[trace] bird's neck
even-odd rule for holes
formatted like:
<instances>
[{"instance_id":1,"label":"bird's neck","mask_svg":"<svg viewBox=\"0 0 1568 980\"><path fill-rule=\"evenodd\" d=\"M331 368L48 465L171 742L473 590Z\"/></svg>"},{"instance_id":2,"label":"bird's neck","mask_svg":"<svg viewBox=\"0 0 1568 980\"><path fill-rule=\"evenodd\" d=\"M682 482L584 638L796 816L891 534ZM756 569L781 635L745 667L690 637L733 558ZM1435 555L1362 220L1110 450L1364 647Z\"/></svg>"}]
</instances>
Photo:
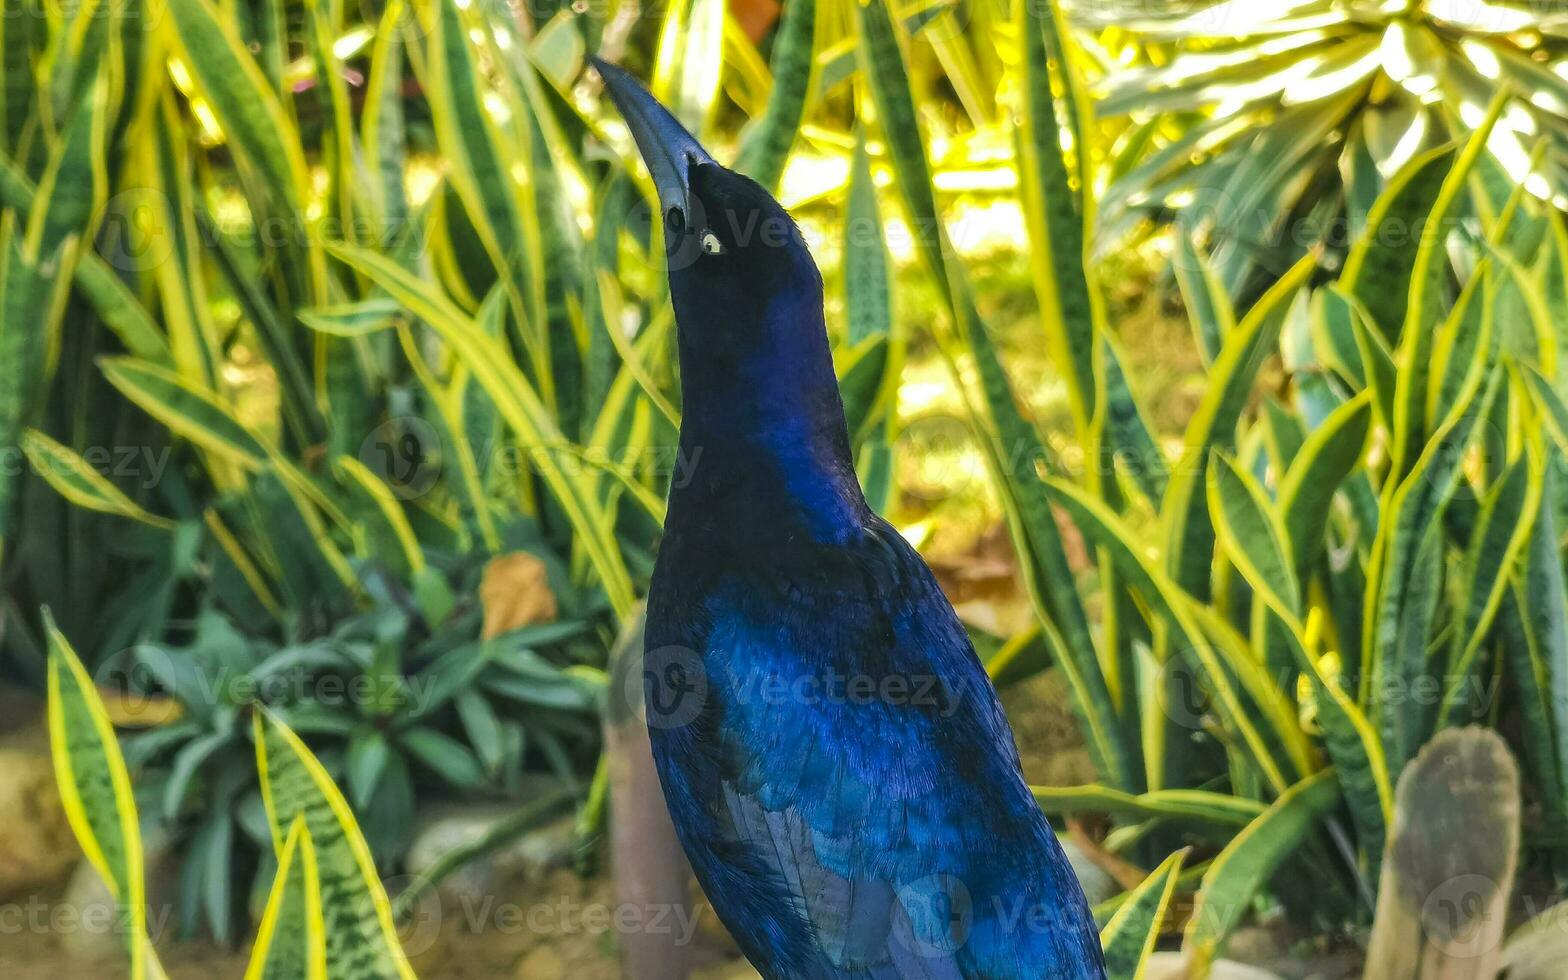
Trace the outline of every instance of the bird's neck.
<instances>
[{"instance_id":1,"label":"bird's neck","mask_svg":"<svg viewBox=\"0 0 1568 980\"><path fill-rule=\"evenodd\" d=\"M813 322L799 324L791 342L717 356L697 338L683 337L680 347L684 402L681 435L681 461L671 493L669 521L678 524L741 527L757 539L798 537L802 533L817 541L842 541L862 528L870 515L856 477L844 413L820 311Z\"/></svg>"}]
</instances>

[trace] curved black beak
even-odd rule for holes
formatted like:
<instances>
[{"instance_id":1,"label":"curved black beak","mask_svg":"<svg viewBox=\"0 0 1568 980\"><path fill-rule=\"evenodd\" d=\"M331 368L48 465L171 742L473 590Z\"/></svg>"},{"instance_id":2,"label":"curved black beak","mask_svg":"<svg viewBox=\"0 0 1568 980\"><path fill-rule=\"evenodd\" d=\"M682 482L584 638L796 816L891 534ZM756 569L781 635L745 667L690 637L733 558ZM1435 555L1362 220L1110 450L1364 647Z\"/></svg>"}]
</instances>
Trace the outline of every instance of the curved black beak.
<instances>
[{"instance_id":1,"label":"curved black beak","mask_svg":"<svg viewBox=\"0 0 1568 980\"><path fill-rule=\"evenodd\" d=\"M590 62L603 78L608 93L626 122L654 182L659 197L665 229L679 232L688 225L693 209L688 177L692 163L714 163L713 159L690 132L631 75L624 70L595 57L590 57Z\"/></svg>"}]
</instances>

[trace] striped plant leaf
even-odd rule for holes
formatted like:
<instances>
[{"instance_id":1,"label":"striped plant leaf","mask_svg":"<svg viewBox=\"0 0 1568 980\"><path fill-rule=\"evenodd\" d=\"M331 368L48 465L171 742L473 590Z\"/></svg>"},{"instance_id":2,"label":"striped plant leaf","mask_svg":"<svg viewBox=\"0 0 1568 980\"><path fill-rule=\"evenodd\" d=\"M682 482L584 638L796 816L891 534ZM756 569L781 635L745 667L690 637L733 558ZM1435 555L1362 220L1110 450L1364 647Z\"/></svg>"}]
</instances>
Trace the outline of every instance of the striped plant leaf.
<instances>
[{"instance_id":1,"label":"striped plant leaf","mask_svg":"<svg viewBox=\"0 0 1568 980\"><path fill-rule=\"evenodd\" d=\"M1374 545L1372 566L1368 570L1363 647L1372 669L1363 673L1360 703L1374 707L1392 772L1397 774L1414 754L1419 708L1405 699L1394 705L1370 697L1375 685L1412 684L1429 672L1426 648L1437 602L1440 551L1443 543L1442 517L1461 477L1460 462L1482 419L1486 417L1501 386L1502 371L1495 367L1483 389L1480 377L1472 379L1455 408L1407 476L1388 495L1389 502Z\"/></svg>"},{"instance_id":2,"label":"striped plant leaf","mask_svg":"<svg viewBox=\"0 0 1568 980\"><path fill-rule=\"evenodd\" d=\"M434 329L455 351L493 401L526 450L542 450L536 457L540 475L555 495L577 533L614 609L622 616L630 612L635 600L628 572L604 514L578 474L563 467L553 451L565 442L530 384L513 365L497 339L481 331L446 300L385 256L345 244L330 247L332 254L378 284L409 311Z\"/></svg>"},{"instance_id":3,"label":"striped plant leaf","mask_svg":"<svg viewBox=\"0 0 1568 980\"><path fill-rule=\"evenodd\" d=\"M258 928L244 980L327 980L327 948L320 876L316 854L302 813L293 819L278 858L278 866Z\"/></svg>"},{"instance_id":4,"label":"striped plant leaf","mask_svg":"<svg viewBox=\"0 0 1568 980\"><path fill-rule=\"evenodd\" d=\"M63 259L61 253L41 262L27 256L12 214L8 212L0 220L0 452L14 452L34 405L34 398L48 375L47 338L55 333L68 293L69 279L55 275ZM0 556L4 556L9 514L18 475L9 467L0 467ZM62 249L73 248L69 242Z\"/></svg>"},{"instance_id":5,"label":"striped plant leaf","mask_svg":"<svg viewBox=\"0 0 1568 980\"><path fill-rule=\"evenodd\" d=\"M390 903L377 874L368 847L345 799L320 763L293 731L265 710L254 715L254 735L264 803L280 860L294 821L302 820L319 868L320 906L324 923L325 958L334 976L412 980L414 975L398 942Z\"/></svg>"},{"instance_id":6,"label":"striped plant leaf","mask_svg":"<svg viewBox=\"0 0 1568 980\"><path fill-rule=\"evenodd\" d=\"M268 448L249 431L215 395L197 386L169 368L127 357L112 357L100 360L100 367L106 379L132 402L175 432L208 451L250 470L261 468L269 454Z\"/></svg>"},{"instance_id":7,"label":"striped plant leaf","mask_svg":"<svg viewBox=\"0 0 1568 980\"><path fill-rule=\"evenodd\" d=\"M334 466L343 481L365 496L389 531L399 550L398 558L402 566L415 576L423 574L427 566L422 548L412 527L397 498L387 484L356 457L344 455L334 459Z\"/></svg>"},{"instance_id":8,"label":"striped plant leaf","mask_svg":"<svg viewBox=\"0 0 1568 980\"><path fill-rule=\"evenodd\" d=\"M129 774L105 706L83 664L46 610L44 616L49 648L48 689L48 717L53 764L65 814L82 850L123 912L131 980L160 979L165 975L148 938L142 842Z\"/></svg>"},{"instance_id":9,"label":"striped plant leaf","mask_svg":"<svg viewBox=\"0 0 1568 980\"><path fill-rule=\"evenodd\" d=\"M1253 477L1225 453L1216 451L1209 468L1210 478L1207 484L1208 507L1215 529L1231 561L1237 565L1257 596L1276 614L1289 621L1299 621L1301 614L1300 584L1295 573L1296 566L1288 535L1275 509Z\"/></svg>"},{"instance_id":10,"label":"striped plant leaf","mask_svg":"<svg viewBox=\"0 0 1568 980\"><path fill-rule=\"evenodd\" d=\"M1185 934L1184 947L1191 969L1198 975L1204 975L1249 907L1249 902L1340 800L1340 788L1333 770L1324 770L1290 787L1269 808L1223 849L1203 877L1203 882Z\"/></svg>"},{"instance_id":11,"label":"striped plant leaf","mask_svg":"<svg viewBox=\"0 0 1568 980\"><path fill-rule=\"evenodd\" d=\"M852 164L845 223L843 264L846 338L852 344L876 337L884 337L887 347L879 390L880 410L870 414L867 430L859 435L857 468L870 505L885 516L894 497L893 447L898 423L896 388L903 364L905 342L894 309L890 262L883 221L872 174L870 156L863 131L858 133Z\"/></svg>"},{"instance_id":12,"label":"striped plant leaf","mask_svg":"<svg viewBox=\"0 0 1568 980\"><path fill-rule=\"evenodd\" d=\"M771 191L776 189L791 148L796 139L814 82L814 53L818 19L821 15L817 0L787 0L774 38L770 66L772 84L764 112L744 134L735 167Z\"/></svg>"},{"instance_id":13,"label":"striped plant leaf","mask_svg":"<svg viewBox=\"0 0 1568 980\"><path fill-rule=\"evenodd\" d=\"M1415 271L1417 251L1410 247L1410 236L1422 228L1433 213L1440 193L1454 167L1458 150L1452 146L1442 146L1423 152L1406 163L1390 181L1368 215L1362 232L1353 244L1340 277L1339 287L1362 303L1387 343L1397 342L1405 322L1406 305Z\"/></svg>"},{"instance_id":14,"label":"striped plant leaf","mask_svg":"<svg viewBox=\"0 0 1568 980\"><path fill-rule=\"evenodd\" d=\"M1445 251L1452 218L1466 192L1468 177L1511 97L1507 90L1501 90L1449 170L1434 203L1425 218L1410 278L1410 289L1396 356L1392 454L1396 477L1404 477L1416 464L1429 433L1441 420L1429 419L1426 413L1434 338L1442 316L1439 302L1447 273Z\"/></svg>"},{"instance_id":15,"label":"striped plant leaf","mask_svg":"<svg viewBox=\"0 0 1568 980\"><path fill-rule=\"evenodd\" d=\"M1299 744L1299 732L1283 729L1277 713L1249 711L1247 702L1265 706L1275 699L1273 688L1260 665L1249 656L1232 657L1224 664L1193 615L1195 605L1135 542L1136 538L1106 506L1082 489L1058 479L1047 481L1054 502L1065 510L1089 542L1106 550L1117 571L1138 594L1169 635L1168 650L1192 663L1210 687L1226 724L1233 727L1239 740L1248 749L1248 759L1278 792L1289 786L1284 773L1302 767L1303 759L1278 758L1271 746ZM1162 727L1181 725L1168 707L1162 711L1147 711L1144 723ZM1163 774L1150 772L1151 788L1175 788L1162 786ZM1266 738L1259 725L1270 728Z\"/></svg>"},{"instance_id":16,"label":"striped plant leaf","mask_svg":"<svg viewBox=\"0 0 1568 980\"><path fill-rule=\"evenodd\" d=\"M108 195L107 142L108 113L111 109L106 71L100 69L72 108L39 181L28 220L24 249L33 257L56 254L69 238L92 241Z\"/></svg>"},{"instance_id":17,"label":"striped plant leaf","mask_svg":"<svg viewBox=\"0 0 1568 980\"><path fill-rule=\"evenodd\" d=\"M205 0L171 0L168 6L186 66L199 86L202 99L210 106L232 148L259 172L275 202L292 218L303 221L310 183L303 150L276 93L245 43L237 35L232 20Z\"/></svg>"},{"instance_id":18,"label":"striped plant leaf","mask_svg":"<svg viewBox=\"0 0 1568 980\"><path fill-rule=\"evenodd\" d=\"M1278 491L1278 504L1286 540L1295 562L1295 575L1298 583L1305 584L1326 548L1325 532L1333 499L1346 478L1360 466L1364 457L1372 421L1372 394L1365 391L1335 409L1307 438L1280 483ZM1376 528L1365 528L1366 533L1374 532Z\"/></svg>"},{"instance_id":19,"label":"striped plant leaf","mask_svg":"<svg viewBox=\"0 0 1568 980\"><path fill-rule=\"evenodd\" d=\"M1164 819L1221 829L1244 827L1263 813L1265 806L1253 800L1201 790L1170 789L1133 794L1102 785L1094 784L1074 787L1031 787L1035 798L1045 813L1062 815L1095 814L1141 819Z\"/></svg>"},{"instance_id":20,"label":"striped plant leaf","mask_svg":"<svg viewBox=\"0 0 1568 980\"><path fill-rule=\"evenodd\" d=\"M1172 266L1204 364L1212 364L1223 348L1226 339L1235 327L1236 318L1229 295L1207 255L1197 247L1190 236L1178 233L1175 237L1176 254L1173 258Z\"/></svg>"},{"instance_id":21,"label":"striped plant leaf","mask_svg":"<svg viewBox=\"0 0 1568 980\"><path fill-rule=\"evenodd\" d=\"M1310 255L1298 262L1247 314L1227 339L1226 345L1210 369L1208 388L1185 432L1183 459L1170 483L1161 508L1167 536L1166 565L1175 584L1201 599L1209 595L1214 535L1201 489L1213 449L1233 449L1237 422L1261 365L1271 352L1290 303L1317 265L1314 257Z\"/></svg>"},{"instance_id":22,"label":"striped plant leaf","mask_svg":"<svg viewBox=\"0 0 1568 980\"><path fill-rule=\"evenodd\" d=\"M1111 980L1143 980L1147 973L1147 964L1158 939L1180 876L1187 852L1179 851L1167 858L1139 885L1130 892L1126 900L1106 924L1101 934L1107 977Z\"/></svg>"},{"instance_id":23,"label":"striped plant leaf","mask_svg":"<svg viewBox=\"0 0 1568 980\"><path fill-rule=\"evenodd\" d=\"M661 26L651 91L695 134L702 136L717 105L722 73L725 6L722 0L679 0L669 6Z\"/></svg>"},{"instance_id":24,"label":"striped plant leaf","mask_svg":"<svg viewBox=\"0 0 1568 980\"><path fill-rule=\"evenodd\" d=\"M22 434L21 446L33 471L40 476L63 497L75 505L86 509L123 517L163 529L174 528L174 522L151 513L136 503L72 449L35 430L29 429Z\"/></svg>"},{"instance_id":25,"label":"striped plant leaf","mask_svg":"<svg viewBox=\"0 0 1568 980\"><path fill-rule=\"evenodd\" d=\"M1544 449L1539 433L1525 441L1525 452L1508 466L1484 498L1464 559L1457 567L1460 584L1455 594L1467 598L1456 611L1457 621L1447 657L1446 677L1448 685L1438 709L1437 726L1446 728L1472 720L1464 716L1473 707L1472 686L1479 672L1478 661L1496 615L1509 588L1511 575L1528 547L1545 490Z\"/></svg>"},{"instance_id":26,"label":"striped plant leaf","mask_svg":"<svg viewBox=\"0 0 1568 980\"><path fill-rule=\"evenodd\" d=\"M1083 204L1093 196L1073 191L1062 149L1062 123L1053 93L1050 38L1060 43L1058 2L1047 2L1017 4L1018 25L1024 54L1024 113L1020 137L1023 151L1021 173L1030 237L1033 278L1048 347L1067 380L1071 403L1081 435L1087 434L1100 396L1094 363L1099 348L1095 339L1103 333L1104 313L1092 266L1085 261L1085 221L1092 218ZM1079 87L1073 80L1071 59L1058 56L1056 65L1070 99ZM1070 133L1075 146L1083 146L1083 133Z\"/></svg>"}]
</instances>

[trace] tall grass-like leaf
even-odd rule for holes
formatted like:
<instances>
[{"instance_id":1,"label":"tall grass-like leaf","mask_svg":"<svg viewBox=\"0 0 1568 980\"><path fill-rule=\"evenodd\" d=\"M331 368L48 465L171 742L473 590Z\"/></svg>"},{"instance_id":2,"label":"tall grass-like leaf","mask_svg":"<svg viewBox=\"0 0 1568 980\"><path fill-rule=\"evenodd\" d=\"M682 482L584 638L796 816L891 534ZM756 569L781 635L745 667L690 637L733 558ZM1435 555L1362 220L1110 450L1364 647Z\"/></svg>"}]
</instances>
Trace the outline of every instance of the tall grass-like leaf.
<instances>
[{"instance_id":1,"label":"tall grass-like leaf","mask_svg":"<svg viewBox=\"0 0 1568 980\"><path fill-rule=\"evenodd\" d=\"M495 552L500 549L500 533L491 511L475 449L468 435L463 399L465 384L446 386L439 381L425 359L411 330L406 325L398 324L397 331L400 346L415 376L425 389L442 421L456 466L458 483L481 542L488 551Z\"/></svg>"},{"instance_id":2,"label":"tall grass-like leaf","mask_svg":"<svg viewBox=\"0 0 1568 980\"><path fill-rule=\"evenodd\" d=\"M893 431L897 424L897 380L901 372L904 344L894 311L890 261L864 134L859 133L852 163L845 225L843 270L847 342L858 345L872 338L883 338L886 350L878 383L877 401L869 415L868 430L860 434L858 467L869 503L879 513L885 513L892 500L894 475L892 456Z\"/></svg>"},{"instance_id":3,"label":"tall grass-like leaf","mask_svg":"<svg viewBox=\"0 0 1568 980\"><path fill-rule=\"evenodd\" d=\"M724 25L726 10L723 0L678 0L667 9L659 37L652 91L682 122L691 132L701 136L716 106L722 74Z\"/></svg>"},{"instance_id":4,"label":"tall grass-like leaf","mask_svg":"<svg viewBox=\"0 0 1568 980\"><path fill-rule=\"evenodd\" d=\"M1209 259L1187 234L1176 234L1176 252L1171 265L1204 363L1211 364L1219 355L1227 338L1236 325L1236 316L1229 296L1222 281Z\"/></svg>"},{"instance_id":5,"label":"tall grass-like leaf","mask_svg":"<svg viewBox=\"0 0 1568 980\"><path fill-rule=\"evenodd\" d=\"M522 166L511 141L503 137L492 113L487 110L482 83L485 75L477 68L468 35L470 25L455 0L441 0L430 13L432 28L428 46L429 65L426 77L437 138L444 157L450 162L447 176L499 274L504 277L521 255L522 235L515 175Z\"/></svg>"},{"instance_id":6,"label":"tall grass-like leaf","mask_svg":"<svg viewBox=\"0 0 1568 980\"><path fill-rule=\"evenodd\" d=\"M1544 453L1539 434L1526 440L1526 453L1511 463L1485 498L1459 573L1461 585L1455 594L1462 597L1446 667L1447 687L1439 707L1437 723L1441 728L1465 722L1460 710L1473 707L1470 684L1477 679L1477 661L1521 557L1526 552L1545 492Z\"/></svg>"},{"instance_id":7,"label":"tall grass-like leaf","mask_svg":"<svg viewBox=\"0 0 1568 980\"><path fill-rule=\"evenodd\" d=\"M1202 600L1209 595L1212 566L1213 533L1201 487L1213 449L1233 449L1237 422L1262 363L1271 353L1288 305L1316 267L1316 258L1310 255L1298 262L1248 313L1229 336L1223 350L1210 369L1209 386L1185 432L1183 460L1171 480L1161 507L1168 542L1166 560L1170 575L1177 585Z\"/></svg>"},{"instance_id":8,"label":"tall grass-like leaf","mask_svg":"<svg viewBox=\"0 0 1568 980\"><path fill-rule=\"evenodd\" d=\"M1099 397L1095 366L1098 336L1103 332L1103 310L1091 267L1085 260L1085 201L1092 199L1091 174L1079 174L1085 190L1081 197L1072 190L1062 148L1062 127L1053 93L1048 35L1060 41L1056 1L1017 4L1024 59L1024 93L1022 177L1036 293L1049 347L1067 383L1080 434L1087 434ZM1058 51L1058 72L1071 75L1071 62ZM1082 146L1084 134L1075 131L1070 134L1075 146ZM1069 77L1064 86L1070 95L1078 90Z\"/></svg>"},{"instance_id":9,"label":"tall grass-like leaf","mask_svg":"<svg viewBox=\"0 0 1568 980\"><path fill-rule=\"evenodd\" d=\"M317 857L302 814L293 819L278 858L278 866L258 928L244 980L327 980L325 918L321 905L321 887Z\"/></svg>"},{"instance_id":10,"label":"tall grass-like leaf","mask_svg":"<svg viewBox=\"0 0 1568 980\"><path fill-rule=\"evenodd\" d=\"M140 506L74 451L36 430L27 430L21 437L21 447L33 470L67 500L79 507L126 518L163 529L174 528L174 522L151 513Z\"/></svg>"},{"instance_id":11,"label":"tall grass-like leaf","mask_svg":"<svg viewBox=\"0 0 1568 980\"><path fill-rule=\"evenodd\" d=\"M1298 621L1301 614L1300 586L1294 571L1295 565L1288 536L1275 510L1254 478L1223 452L1216 452L1210 465L1207 492L1209 509L1216 530L1230 557L1253 587L1254 593L1275 613L1290 621Z\"/></svg>"},{"instance_id":12,"label":"tall grass-like leaf","mask_svg":"<svg viewBox=\"0 0 1568 980\"><path fill-rule=\"evenodd\" d=\"M427 566L423 552L416 535L397 499L389 487L356 457L344 455L334 460L334 467L351 484L358 487L371 502L392 534L401 552L400 557L410 573L416 576L423 574Z\"/></svg>"},{"instance_id":13,"label":"tall grass-like leaf","mask_svg":"<svg viewBox=\"0 0 1568 980\"><path fill-rule=\"evenodd\" d=\"M111 110L106 73L101 69L73 107L39 182L28 224L24 247L31 256L56 254L67 239L73 237L86 241L92 240L108 194L107 142L107 113Z\"/></svg>"},{"instance_id":14,"label":"tall grass-like leaf","mask_svg":"<svg viewBox=\"0 0 1568 980\"><path fill-rule=\"evenodd\" d=\"M1247 657L1231 658L1224 664L1191 613L1194 605L1135 542L1136 538L1104 504L1076 486L1054 479L1047 482L1055 502L1065 509L1088 541L1106 550L1116 568L1168 632L1170 656L1184 656L1203 674L1219 704L1222 717L1248 749L1249 759L1277 792L1288 787L1285 771L1303 768L1304 759L1276 759L1270 744L1286 746L1299 744L1299 732L1285 729L1275 713L1255 714L1246 707L1244 700L1266 706L1274 701L1274 689L1259 665ZM1162 711L1148 711L1144 723L1163 727L1176 724L1174 716L1162 717ZM1149 772L1151 788L1162 788L1163 773ZM1265 738L1259 724L1269 725L1269 737ZM1231 678L1237 678L1246 691L1234 685Z\"/></svg>"},{"instance_id":15,"label":"tall grass-like leaf","mask_svg":"<svg viewBox=\"0 0 1568 980\"><path fill-rule=\"evenodd\" d=\"M1333 411L1307 438L1278 486L1278 505L1285 534L1294 562L1297 582L1305 583L1327 547L1325 533L1334 496L1344 481L1363 461L1372 422L1372 394L1365 391Z\"/></svg>"},{"instance_id":16,"label":"tall grass-like leaf","mask_svg":"<svg viewBox=\"0 0 1568 980\"><path fill-rule=\"evenodd\" d=\"M1340 788L1333 770L1324 770L1290 787L1268 810L1227 845L1205 874L1197 903L1188 922L1184 946L1195 975L1204 975L1249 907L1250 900L1340 800Z\"/></svg>"},{"instance_id":17,"label":"tall grass-like leaf","mask_svg":"<svg viewBox=\"0 0 1568 980\"><path fill-rule=\"evenodd\" d=\"M84 252L76 263L74 284L102 320L116 335L130 352L146 360L164 362L169 358L168 344L157 324L140 301L124 284L110 265L94 253ZM31 213L37 190L25 175L11 160L0 159L0 206L22 213Z\"/></svg>"},{"instance_id":18,"label":"tall grass-like leaf","mask_svg":"<svg viewBox=\"0 0 1568 980\"><path fill-rule=\"evenodd\" d=\"M1187 852L1182 850L1167 858L1135 889L1102 930L1101 937L1108 980L1141 980L1146 974L1147 961L1153 951L1178 881Z\"/></svg>"},{"instance_id":19,"label":"tall grass-like leaf","mask_svg":"<svg viewBox=\"0 0 1568 980\"><path fill-rule=\"evenodd\" d=\"M1541 790L1557 814L1568 814L1568 601L1565 597L1565 578L1560 556L1557 512L1562 457L1558 456L1543 472L1543 498L1526 555L1522 578L1515 585L1514 595L1523 637L1514 636L1513 650L1514 674L1522 689L1523 719Z\"/></svg>"},{"instance_id":20,"label":"tall grass-like leaf","mask_svg":"<svg viewBox=\"0 0 1568 980\"><path fill-rule=\"evenodd\" d=\"M164 977L148 938L142 843L129 774L108 714L88 672L45 610L45 629L49 643L48 716L53 765L67 819L83 851L124 913L132 980Z\"/></svg>"},{"instance_id":21,"label":"tall grass-like leaf","mask_svg":"<svg viewBox=\"0 0 1568 980\"><path fill-rule=\"evenodd\" d=\"M1264 805L1254 800L1203 790L1172 789L1133 794L1102 785L1094 784L1074 787L1032 787L1032 793L1043 810L1050 814L1095 814L1130 818L1134 820L1161 819L1202 826L1209 825L1222 832L1246 826L1264 812Z\"/></svg>"},{"instance_id":22,"label":"tall grass-like leaf","mask_svg":"<svg viewBox=\"0 0 1568 980\"><path fill-rule=\"evenodd\" d=\"M1398 340L1405 322L1406 306L1416 268L1417 251L1410 247L1411 236L1422 234L1455 163L1457 148L1447 145L1426 151L1405 164L1389 183L1375 203L1357 240L1353 244L1340 277L1339 286L1363 304L1389 344Z\"/></svg>"},{"instance_id":23,"label":"tall grass-like leaf","mask_svg":"<svg viewBox=\"0 0 1568 980\"><path fill-rule=\"evenodd\" d=\"M11 214L0 220L0 451L14 451L46 372L46 340L64 297L64 289L50 278L61 258L58 254L45 265L27 256ZM0 555L3 555L11 500L17 475L7 467L0 469Z\"/></svg>"},{"instance_id":24,"label":"tall grass-like leaf","mask_svg":"<svg viewBox=\"0 0 1568 980\"><path fill-rule=\"evenodd\" d=\"M277 95L244 42L238 37L229 18L220 14L207 0L170 0L168 9L188 67L233 148L261 174L276 202L285 208L289 216L302 221L310 196L308 170L302 148Z\"/></svg>"},{"instance_id":25,"label":"tall grass-like leaf","mask_svg":"<svg viewBox=\"0 0 1568 980\"><path fill-rule=\"evenodd\" d=\"M993 428L982 440L1003 495L1013 536L1025 561L1025 583L1050 633L1058 634L1063 667L1074 692L1074 706L1085 726L1096 765L1115 786L1137 788L1136 753L1118 724L1118 703L1130 704L1130 678L1109 683L1098 657L1049 504L1033 466L1047 455L1038 433L1020 412L995 348L978 313L966 276L952 255L938 211L907 73L893 21L884 0L858 0L859 54L884 137L893 160L895 181L918 249L948 303L959 332L977 365L981 392Z\"/></svg>"},{"instance_id":26,"label":"tall grass-like leaf","mask_svg":"<svg viewBox=\"0 0 1568 980\"><path fill-rule=\"evenodd\" d=\"M130 358L104 358L99 366L109 382L132 402L165 425L173 432L190 440L204 449L249 469L261 468L269 451L212 393L201 389L170 369Z\"/></svg>"},{"instance_id":27,"label":"tall grass-like leaf","mask_svg":"<svg viewBox=\"0 0 1568 980\"><path fill-rule=\"evenodd\" d=\"M562 467L553 450L564 442L534 390L515 368L498 340L477 329L467 318L405 270L384 256L349 245L331 246L334 255L381 286L403 306L434 329L451 346L498 407L526 449L538 450L535 461L541 476L563 508L599 577L613 608L623 615L631 610L635 598L624 560L615 544L611 528L599 504L576 475Z\"/></svg>"},{"instance_id":28,"label":"tall grass-like leaf","mask_svg":"<svg viewBox=\"0 0 1568 980\"><path fill-rule=\"evenodd\" d=\"M1447 271L1445 250L1453 216L1466 190L1468 177L1511 97L1505 89L1496 98L1447 173L1432 208L1426 216L1411 273L1408 302L1399 339L1394 406L1392 459L1396 478L1405 476L1416 464L1430 428L1437 420L1428 420L1426 412L1434 337L1441 318L1439 303Z\"/></svg>"},{"instance_id":29,"label":"tall grass-like leaf","mask_svg":"<svg viewBox=\"0 0 1568 980\"><path fill-rule=\"evenodd\" d=\"M365 842L346 800L313 754L288 727L262 710L254 717L254 738L264 801L276 848L282 853L289 828L301 817L318 862L326 956L335 976L389 980L413 980L414 975L398 942L390 905Z\"/></svg>"},{"instance_id":30,"label":"tall grass-like leaf","mask_svg":"<svg viewBox=\"0 0 1568 980\"><path fill-rule=\"evenodd\" d=\"M801 123L814 79L815 60L813 56L819 13L818 0L787 0L774 38L770 69L773 82L764 112L744 134L735 169L747 174L770 191L776 189Z\"/></svg>"},{"instance_id":31,"label":"tall grass-like leaf","mask_svg":"<svg viewBox=\"0 0 1568 980\"><path fill-rule=\"evenodd\" d=\"M1390 494L1377 538L1368 577L1363 647L1371 669L1363 672L1361 704L1374 703L1392 772L1397 774L1414 754L1419 706L1408 703L1385 704L1371 699L1372 684L1412 684L1429 671L1426 646L1437 600L1440 552L1443 545L1442 517L1461 476L1459 464L1482 419L1486 417L1501 385L1502 371L1494 368L1483 393L1480 377L1475 377L1466 385L1466 392L1407 476Z\"/></svg>"}]
</instances>

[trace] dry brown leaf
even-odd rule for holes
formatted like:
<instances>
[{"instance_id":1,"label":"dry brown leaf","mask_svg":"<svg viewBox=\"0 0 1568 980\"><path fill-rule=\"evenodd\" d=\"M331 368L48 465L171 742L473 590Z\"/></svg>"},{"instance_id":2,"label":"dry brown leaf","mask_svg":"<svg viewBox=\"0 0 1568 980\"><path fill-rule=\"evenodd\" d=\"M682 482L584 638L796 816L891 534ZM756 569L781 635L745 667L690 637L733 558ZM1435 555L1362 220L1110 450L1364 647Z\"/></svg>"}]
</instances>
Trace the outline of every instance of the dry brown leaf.
<instances>
[{"instance_id":1,"label":"dry brown leaf","mask_svg":"<svg viewBox=\"0 0 1568 980\"><path fill-rule=\"evenodd\" d=\"M485 567L479 593L484 613L481 638L488 639L531 624L554 621L558 611L556 599L549 587L546 566L540 559L526 552L516 552L494 558Z\"/></svg>"}]
</instances>

